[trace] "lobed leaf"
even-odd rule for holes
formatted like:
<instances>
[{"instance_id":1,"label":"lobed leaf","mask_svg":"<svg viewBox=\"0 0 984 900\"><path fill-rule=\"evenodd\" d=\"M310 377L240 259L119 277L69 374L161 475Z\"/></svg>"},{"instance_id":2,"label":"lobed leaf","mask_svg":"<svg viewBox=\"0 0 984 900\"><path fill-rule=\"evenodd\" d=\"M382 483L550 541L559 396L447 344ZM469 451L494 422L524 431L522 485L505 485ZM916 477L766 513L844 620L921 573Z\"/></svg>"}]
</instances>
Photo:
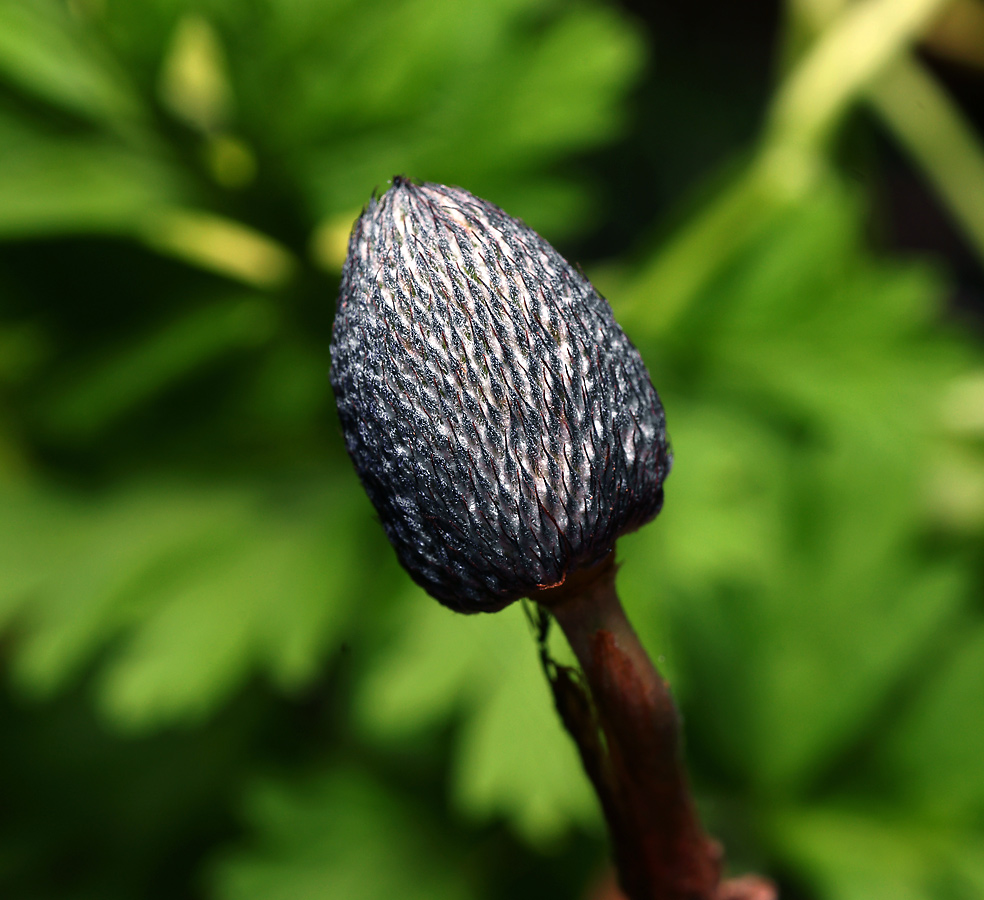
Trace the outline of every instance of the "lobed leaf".
<instances>
[{"instance_id":1,"label":"lobed leaf","mask_svg":"<svg viewBox=\"0 0 984 900\"><path fill-rule=\"evenodd\" d=\"M505 817L525 837L539 843L553 841L574 824L592 827L597 824L597 806L570 737L563 730L538 661L530 628L518 603L491 616L460 616L447 611L414 587L396 608L399 638L388 645L367 675L356 698L356 713L368 736L389 744L431 728L453 715L463 719L457 740L453 790L458 807L476 818Z\"/></svg>"},{"instance_id":2,"label":"lobed leaf","mask_svg":"<svg viewBox=\"0 0 984 900\"><path fill-rule=\"evenodd\" d=\"M12 668L21 685L32 693L49 694L97 659L101 660L96 697L110 719L120 727L145 729L174 721L199 719L210 712L255 671L265 672L286 692L312 679L346 625L352 610L351 572L358 554L355 534L348 525L353 492L324 481L281 492L250 485L222 490L160 485L124 490L95 508L69 499L13 495L16 502L3 504L3 530L16 535L10 555L27 563L6 572L0 596L18 624ZM57 558L47 553L54 520L62 537Z\"/></svg>"}]
</instances>

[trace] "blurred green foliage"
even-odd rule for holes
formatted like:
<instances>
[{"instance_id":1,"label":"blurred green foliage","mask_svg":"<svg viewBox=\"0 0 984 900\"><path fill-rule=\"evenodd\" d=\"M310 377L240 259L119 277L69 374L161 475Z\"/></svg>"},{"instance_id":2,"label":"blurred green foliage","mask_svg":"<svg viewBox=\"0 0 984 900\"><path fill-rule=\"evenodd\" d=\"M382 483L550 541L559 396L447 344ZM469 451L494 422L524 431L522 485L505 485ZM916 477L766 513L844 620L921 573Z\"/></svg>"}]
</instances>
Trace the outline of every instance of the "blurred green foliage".
<instances>
[{"instance_id":1,"label":"blurred green foliage","mask_svg":"<svg viewBox=\"0 0 984 900\"><path fill-rule=\"evenodd\" d=\"M398 567L343 452L327 380L331 318L348 228L372 190L396 172L461 185L502 205L563 246L588 234L600 199L586 154L619 139L648 50L639 25L611 5L530 0L254 0L69 0L0 0L0 722L0 770L9 788L0 810L0 894L13 898L432 898L581 896L605 864L600 817L574 751L556 721L520 605L493 616L456 617L421 594ZM871 197L845 173L834 136L854 102L871 102L949 204L955 159L971 197L984 166L976 134L907 48L938 4L867 0L826 20L806 1L789 3L789 73L777 88L760 142L701 190L658 241L647 236L592 269L645 356L666 406L677 459L660 520L620 543L620 587L641 634L670 676L685 713L689 759L710 829L725 840L737 869L753 865L781 879L787 898L944 900L984 896L984 608L980 603L984 530L984 352L947 310L947 271L873 251L868 235ZM870 26L865 9L888 15L870 60L830 69ZM983 193L950 205L973 247L984 210ZM914 79L922 86L922 114L897 101Z\"/></svg>"}]
</instances>

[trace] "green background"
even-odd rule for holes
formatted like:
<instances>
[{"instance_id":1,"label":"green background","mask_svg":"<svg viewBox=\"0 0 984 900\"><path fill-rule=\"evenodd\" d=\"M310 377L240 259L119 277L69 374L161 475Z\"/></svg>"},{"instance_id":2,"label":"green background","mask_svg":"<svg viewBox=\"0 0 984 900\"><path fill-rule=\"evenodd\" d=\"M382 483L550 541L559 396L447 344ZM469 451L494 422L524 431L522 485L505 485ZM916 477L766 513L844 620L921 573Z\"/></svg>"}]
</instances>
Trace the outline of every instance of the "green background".
<instances>
[{"instance_id":1,"label":"green background","mask_svg":"<svg viewBox=\"0 0 984 900\"><path fill-rule=\"evenodd\" d=\"M520 604L493 616L455 616L422 594L399 568L344 453L327 377L331 323L348 228L371 192L396 173L463 186L525 219L595 279L644 357L665 403L676 459L660 519L620 543L620 591L640 634L671 680L684 712L689 763L707 826L726 843L734 870L768 873L791 900L970 900L984 895L984 356L981 345L984 161L978 129L929 55L963 52L961 78L983 80L984 4L953 4L949 30L935 22L948 4L931 0L794 0L749 5L748 18L708 1L691 21L588 0L0 0L0 895L11 900L219 900L597 898L607 859L597 805L552 709ZM900 170L918 187L950 243L935 255L905 250L890 184Z\"/></svg>"}]
</instances>

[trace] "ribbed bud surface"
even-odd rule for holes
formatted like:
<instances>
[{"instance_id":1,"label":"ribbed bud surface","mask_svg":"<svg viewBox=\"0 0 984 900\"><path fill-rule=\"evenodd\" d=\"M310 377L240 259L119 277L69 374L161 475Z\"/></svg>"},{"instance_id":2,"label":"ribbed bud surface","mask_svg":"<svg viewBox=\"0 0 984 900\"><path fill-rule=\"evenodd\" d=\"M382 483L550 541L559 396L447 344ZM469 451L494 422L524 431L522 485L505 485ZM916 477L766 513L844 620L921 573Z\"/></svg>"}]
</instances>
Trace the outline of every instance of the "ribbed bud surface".
<instances>
[{"instance_id":1,"label":"ribbed bud surface","mask_svg":"<svg viewBox=\"0 0 984 900\"><path fill-rule=\"evenodd\" d=\"M494 611L539 588L560 583L570 571L596 562L612 548L616 537L653 518L662 506L662 484L670 465L663 409L640 356L615 321L607 301L545 241L523 223L462 189L397 179L381 198L371 200L352 233L333 332L331 377L349 453L402 564L419 584L447 606L465 612Z\"/></svg>"}]
</instances>

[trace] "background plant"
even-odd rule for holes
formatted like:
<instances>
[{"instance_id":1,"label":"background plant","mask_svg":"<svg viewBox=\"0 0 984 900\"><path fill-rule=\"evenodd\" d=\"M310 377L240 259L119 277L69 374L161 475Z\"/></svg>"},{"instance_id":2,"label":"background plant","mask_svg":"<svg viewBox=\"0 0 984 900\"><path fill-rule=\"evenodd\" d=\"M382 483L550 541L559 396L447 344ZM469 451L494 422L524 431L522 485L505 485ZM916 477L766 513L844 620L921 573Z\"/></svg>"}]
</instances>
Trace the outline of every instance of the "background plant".
<instances>
[{"instance_id":1,"label":"background plant","mask_svg":"<svg viewBox=\"0 0 984 900\"><path fill-rule=\"evenodd\" d=\"M978 331L984 232L984 156L964 85L979 82L984 13L979 2L790 0L779 29L716 21L726 10L708 3L700 29L664 12L645 25L624 7L598 3L302 0L238 2L0 0L0 621L2 628L0 887L11 898L577 897L603 864L598 815L574 755L553 716L521 610L462 620L422 596L398 569L344 456L327 381L330 323L347 230L369 192L395 172L467 187L518 215L585 265L642 351L664 398L677 459L659 522L624 542L620 590L645 640L671 676L685 713L690 757L708 821L741 866L777 874L787 897L950 899L984 893L984 699L984 608L980 605L984 496L984 371ZM961 237L946 260L915 259L897 249L905 215L892 215L904 155ZM960 78L939 58L961 53Z\"/></svg>"}]
</instances>

